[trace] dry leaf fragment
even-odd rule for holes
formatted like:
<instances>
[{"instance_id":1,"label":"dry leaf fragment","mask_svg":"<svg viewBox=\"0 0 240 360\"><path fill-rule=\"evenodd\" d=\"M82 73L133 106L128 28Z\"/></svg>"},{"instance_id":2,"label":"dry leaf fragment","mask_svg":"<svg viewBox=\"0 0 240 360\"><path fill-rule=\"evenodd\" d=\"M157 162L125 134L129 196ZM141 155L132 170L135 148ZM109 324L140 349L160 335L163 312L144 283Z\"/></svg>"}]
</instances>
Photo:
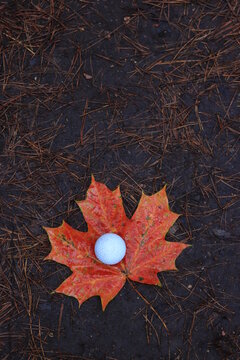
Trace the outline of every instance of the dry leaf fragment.
<instances>
[{"instance_id":1,"label":"dry leaf fragment","mask_svg":"<svg viewBox=\"0 0 240 360\"><path fill-rule=\"evenodd\" d=\"M83 74L86 80L91 80L92 78L92 76L84 72Z\"/></svg>"}]
</instances>

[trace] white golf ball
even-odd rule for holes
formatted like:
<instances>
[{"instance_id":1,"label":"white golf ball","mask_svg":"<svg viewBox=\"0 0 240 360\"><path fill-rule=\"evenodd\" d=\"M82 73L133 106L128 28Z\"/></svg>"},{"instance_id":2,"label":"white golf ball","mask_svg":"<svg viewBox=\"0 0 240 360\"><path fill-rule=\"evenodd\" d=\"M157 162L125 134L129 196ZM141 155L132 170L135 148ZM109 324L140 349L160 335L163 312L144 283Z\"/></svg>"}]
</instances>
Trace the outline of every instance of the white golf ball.
<instances>
[{"instance_id":1,"label":"white golf ball","mask_svg":"<svg viewBox=\"0 0 240 360\"><path fill-rule=\"evenodd\" d=\"M107 233L98 238L98 239L95 244L95 254L98 259L99 260L103 263L109 265L114 265L120 262L124 257L126 253L126 245L123 239L119 236L113 233Z\"/></svg>"}]
</instances>

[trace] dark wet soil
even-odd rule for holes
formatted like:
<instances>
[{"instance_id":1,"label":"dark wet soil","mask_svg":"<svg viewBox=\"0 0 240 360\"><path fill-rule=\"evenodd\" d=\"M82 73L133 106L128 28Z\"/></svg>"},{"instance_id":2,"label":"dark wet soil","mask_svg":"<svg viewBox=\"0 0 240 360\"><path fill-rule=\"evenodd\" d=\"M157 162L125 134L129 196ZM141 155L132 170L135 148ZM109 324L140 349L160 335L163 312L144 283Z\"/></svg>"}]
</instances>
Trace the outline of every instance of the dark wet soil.
<instances>
[{"instance_id":1,"label":"dark wet soil","mask_svg":"<svg viewBox=\"0 0 240 360\"><path fill-rule=\"evenodd\" d=\"M240 6L237 1L58 1L4 1L0 4L1 48L1 126L0 139L1 155L0 188L1 214L1 276L0 343L1 359L153 360L158 359L237 360L240 352L239 331L240 270L239 259L239 87L240 69L239 46L239 26ZM120 184L127 216L133 215L143 190L149 195L159 190L166 184L171 209L182 215L167 235L168 240L186 242L192 245L177 260L178 272L159 273L162 288L135 283L137 292L128 283L102 313L99 297L90 298L79 309L77 299L54 293L54 289L72 272L66 267L57 263L42 261L50 250L50 244L42 226L59 226L64 219L75 228L85 230L86 224L74 200L84 198L92 175L112 189ZM155 313L161 316L168 328L168 333ZM147 299L149 305L139 297L138 291Z\"/></svg>"}]
</instances>

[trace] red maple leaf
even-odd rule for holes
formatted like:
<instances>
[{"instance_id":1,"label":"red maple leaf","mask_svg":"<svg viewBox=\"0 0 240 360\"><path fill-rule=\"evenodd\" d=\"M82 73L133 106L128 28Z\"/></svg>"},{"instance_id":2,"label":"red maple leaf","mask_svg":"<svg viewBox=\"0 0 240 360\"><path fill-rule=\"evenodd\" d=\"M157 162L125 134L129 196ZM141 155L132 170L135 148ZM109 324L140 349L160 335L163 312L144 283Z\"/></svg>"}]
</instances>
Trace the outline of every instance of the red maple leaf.
<instances>
[{"instance_id":1,"label":"red maple leaf","mask_svg":"<svg viewBox=\"0 0 240 360\"><path fill-rule=\"evenodd\" d=\"M179 255L188 245L177 242L167 242L164 237L179 215L170 211L165 186L161 191L149 197L143 193L137 209L131 219L126 216L119 187L113 192L103 184L98 182L93 177L85 200L77 202L83 214L88 226L88 232L82 232L74 229L64 221L60 227L54 228L44 228L47 232L52 246L52 250L45 260L53 260L69 267L72 273L55 291L76 298L80 305L89 298L93 296L100 296L103 310L107 305L118 293L124 285L127 278L142 283L156 285L160 285L157 273L168 270L176 270L175 261ZM96 240L105 233L116 233L125 240L127 249L125 258L116 265L107 265L100 262L95 256L94 247Z\"/></svg>"}]
</instances>

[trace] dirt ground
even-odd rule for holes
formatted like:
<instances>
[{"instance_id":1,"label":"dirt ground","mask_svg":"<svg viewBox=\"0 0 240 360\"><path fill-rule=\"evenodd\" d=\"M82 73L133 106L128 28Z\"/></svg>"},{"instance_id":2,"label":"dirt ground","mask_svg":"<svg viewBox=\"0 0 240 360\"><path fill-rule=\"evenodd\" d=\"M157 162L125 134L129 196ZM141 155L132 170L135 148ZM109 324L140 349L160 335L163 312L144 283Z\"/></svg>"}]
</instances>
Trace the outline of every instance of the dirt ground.
<instances>
[{"instance_id":1,"label":"dirt ground","mask_svg":"<svg viewBox=\"0 0 240 360\"><path fill-rule=\"evenodd\" d=\"M0 1L1 62L0 129L1 168L0 173L1 230L0 331L0 358L4 360L46 359L73 360L240 360L239 215L239 171L240 55L240 5L238 0L219 1L157 0L132 1L56 0ZM53 292L71 273L68 268L52 261L42 260L50 251L50 243L42 226L56 227L65 219L72 227L85 231L87 226L74 200L84 199L92 175L112 189L120 184L127 216L133 215L143 190L150 196L166 184L171 209L182 215L168 233L167 239L192 244L177 259L178 271L159 273L163 288L134 283L135 290L128 283L102 313L99 297L88 299L79 309L77 299ZM163 326L159 316L165 321L168 331Z\"/></svg>"}]
</instances>

